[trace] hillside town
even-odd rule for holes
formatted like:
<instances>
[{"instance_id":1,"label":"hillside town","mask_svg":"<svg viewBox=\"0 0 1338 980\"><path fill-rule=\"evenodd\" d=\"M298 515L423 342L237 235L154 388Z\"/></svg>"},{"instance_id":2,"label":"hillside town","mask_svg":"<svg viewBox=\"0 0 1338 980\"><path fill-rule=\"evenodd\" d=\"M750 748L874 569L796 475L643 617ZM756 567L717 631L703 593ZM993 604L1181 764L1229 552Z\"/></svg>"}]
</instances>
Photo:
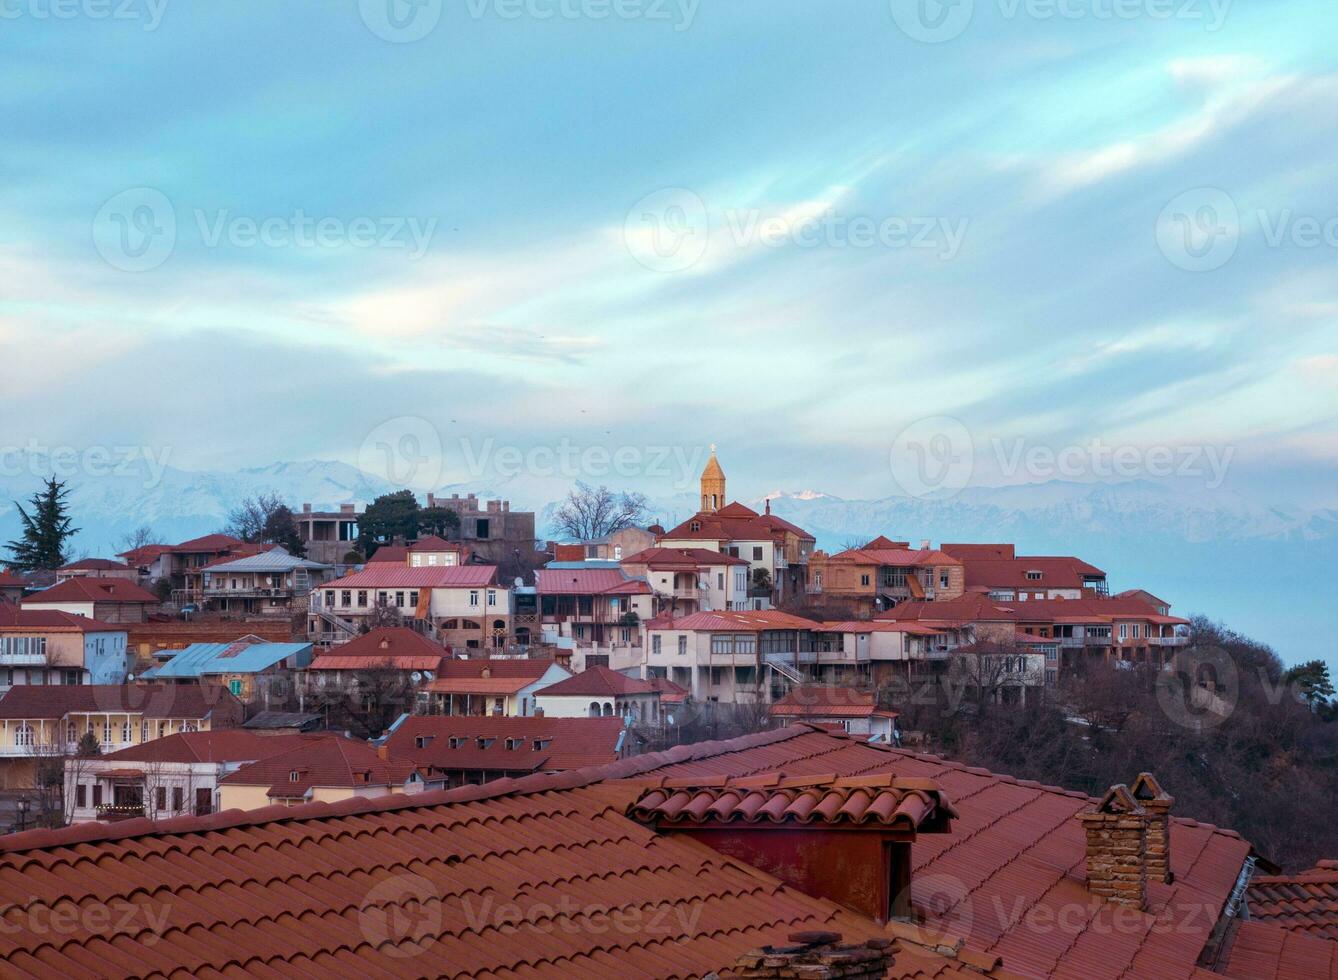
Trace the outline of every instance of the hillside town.
<instances>
[{"instance_id":1,"label":"hillside town","mask_svg":"<svg viewBox=\"0 0 1338 980\"><path fill-rule=\"evenodd\" d=\"M1093 797L948 761L907 711L919 691L948 691L963 712L1020 712L1041 702L1069 708L1071 679L1165 672L1194 641L1193 626L1147 583L1124 583L1079 556L1021 554L1016 542L933 542L882 534L829 554L805 528L729 499L724 467L713 451L700 478L700 509L676 526L634 522L635 506L590 539L537 540L535 516L498 501L403 494L333 511L274 504L250 540L225 532L0 576L0 787L13 815L0 842L0 874L39 903L57 900L34 876L77 840L81 851L59 874L76 907L96 894L74 886L104 854L117 853L125 870L100 895L191 889L200 896L148 954L144 932L79 936L76 949L29 932L7 937L6 962L21 975L84 974L103 956L168 959L194 970L221 962L193 933L233 948L240 932L303 915L309 926L226 954L242 972L288 972L307 962L350 970L364 948L341 937L341 922L359 908L296 895L312 867L296 855L321 841L322 890L345 890L354 879L389 882L381 911L431 896L439 911L392 935L362 926L363 943L400 950L426 939L466 972L588 972L612 956L622 970L650 976L1271 976L1338 976L1338 872L1327 862L1295 876L1235 833L1176 813L1175 790L1143 771ZM568 875L582 861L603 907L656 912L664 932L639 927L604 941L588 925L589 909L542 912L551 938L533 956L485 938L506 923L464 923L458 907L479 874L502 903L583 887ZM384 874L435 834L446 834L414 860L411 883ZM1188 698L1212 714L1219 696L1204 677ZM508 845L515 816L525 816L526 838ZM225 853L254 856L214 869ZM207 830L202 852L184 842Z\"/></svg>"}]
</instances>

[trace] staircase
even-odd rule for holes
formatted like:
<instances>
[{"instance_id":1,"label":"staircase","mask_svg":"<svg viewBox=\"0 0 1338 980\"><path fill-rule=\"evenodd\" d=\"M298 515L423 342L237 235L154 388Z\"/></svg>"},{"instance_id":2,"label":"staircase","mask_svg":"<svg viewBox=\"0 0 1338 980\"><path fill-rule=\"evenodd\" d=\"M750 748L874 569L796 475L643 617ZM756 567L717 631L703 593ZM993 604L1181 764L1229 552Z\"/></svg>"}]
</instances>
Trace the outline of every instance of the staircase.
<instances>
[{"instance_id":1,"label":"staircase","mask_svg":"<svg viewBox=\"0 0 1338 980\"><path fill-rule=\"evenodd\" d=\"M768 660L767 665L774 671L779 674L793 684L802 684L805 680L804 676L792 665L781 661L774 661Z\"/></svg>"}]
</instances>

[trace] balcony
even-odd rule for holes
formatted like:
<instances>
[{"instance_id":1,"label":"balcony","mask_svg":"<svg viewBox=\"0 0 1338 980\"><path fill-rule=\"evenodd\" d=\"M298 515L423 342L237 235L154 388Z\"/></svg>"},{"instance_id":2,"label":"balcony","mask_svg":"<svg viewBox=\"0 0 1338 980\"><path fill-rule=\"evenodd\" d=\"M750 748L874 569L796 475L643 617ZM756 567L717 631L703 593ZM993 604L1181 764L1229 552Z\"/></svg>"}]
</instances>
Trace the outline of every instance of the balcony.
<instances>
[{"instance_id":1,"label":"balcony","mask_svg":"<svg viewBox=\"0 0 1338 980\"><path fill-rule=\"evenodd\" d=\"M116 822L145 816L145 808L142 804L103 804L95 807L95 812L99 821Z\"/></svg>"},{"instance_id":2,"label":"balcony","mask_svg":"<svg viewBox=\"0 0 1338 980\"><path fill-rule=\"evenodd\" d=\"M41 667L47 664L46 654L38 653L12 653L10 654L0 654L0 667L27 667L32 666Z\"/></svg>"},{"instance_id":3,"label":"balcony","mask_svg":"<svg viewBox=\"0 0 1338 980\"><path fill-rule=\"evenodd\" d=\"M215 599L240 598L281 598L290 599L294 597L296 590L292 588L262 588L258 587L230 589L208 587L203 592L204 600Z\"/></svg>"},{"instance_id":4,"label":"balcony","mask_svg":"<svg viewBox=\"0 0 1338 980\"><path fill-rule=\"evenodd\" d=\"M1147 643L1152 646L1171 647L1181 647L1188 646L1191 641L1191 637L1187 636L1162 636L1158 637L1147 637Z\"/></svg>"}]
</instances>

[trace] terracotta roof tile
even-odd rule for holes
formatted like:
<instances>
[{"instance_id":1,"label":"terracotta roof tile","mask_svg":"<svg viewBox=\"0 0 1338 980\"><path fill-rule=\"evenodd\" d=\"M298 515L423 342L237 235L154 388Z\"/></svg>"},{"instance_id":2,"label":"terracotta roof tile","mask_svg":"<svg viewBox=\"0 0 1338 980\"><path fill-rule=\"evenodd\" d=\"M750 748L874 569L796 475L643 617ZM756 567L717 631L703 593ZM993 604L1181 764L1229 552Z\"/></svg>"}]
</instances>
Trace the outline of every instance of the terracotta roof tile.
<instances>
[{"instance_id":1,"label":"terracotta roof tile","mask_svg":"<svg viewBox=\"0 0 1338 980\"><path fill-rule=\"evenodd\" d=\"M535 697L576 696L605 696L649 694L658 692L656 686L646 681L630 677L602 666L596 666L535 692Z\"/></svg>"},{"instance_id":2,"label":"terracotta roof tile","mask_svg":"<svg viewBox=\"0 0 1338 980\"><path fill-rule=\"evenodd\" d=\"M1279 926L1288 930L1303 932L1331 940L1338 940L1338 861L1323 861L1313 868L1296 875L1282 876L1256 876L1251 879L1247 897L1251 918Z\"/></svg>"},{"instance_id":3,"label":"terracotta roof tile","mask_svg":"<svg viewBox=\"0 0 1338 980\"><path fill-rule=\"evenodd\" d=\"M0 698L0 718L17 719L59 719L69 713L125 712L150 718L203 719L218 711L220 717L240 717L241 703L222 686L189 683L164 685L17 685Z\"/></svg>"},{"instance_id":4,"label":"terracotta roof tile","mask_svg":"<svg viewBox=\"0 0 1338 980\"><path fill-rule=\"evenodd\" d=\"M384 743L390 758L439 769L485 769L513 771L561 771L616 762L625 724L618 718L595 718L410 716L397 726ZM481 738L492 744L480 750L478 743Z\"/></svg>"},{"instance_id":5,"label":"terracotta roof tile","mask_svg":"<svg viewBox=\"0 0 1338 980\"><path fill-rule=\"evenodd\" d=\"M87 602L110 603L136 603L157 605L160 601L156 596L132 582L120 579L79 576L64 581L25 598L22 604L29 606L57 603L82 603Z\"/></svg>"}]
</instances>

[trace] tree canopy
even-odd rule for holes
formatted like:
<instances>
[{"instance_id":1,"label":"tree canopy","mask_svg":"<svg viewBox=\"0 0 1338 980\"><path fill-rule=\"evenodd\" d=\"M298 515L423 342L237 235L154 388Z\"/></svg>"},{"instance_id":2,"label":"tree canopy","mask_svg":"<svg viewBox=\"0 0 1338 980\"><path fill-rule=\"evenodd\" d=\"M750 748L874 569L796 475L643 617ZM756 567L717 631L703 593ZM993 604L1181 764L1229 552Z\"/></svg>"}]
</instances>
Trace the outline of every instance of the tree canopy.
<instances>
[{"instance_id":1,"label":"tree canopy","mask_svg":"<svg viewBox=\"0 0 1338 980\"><path fill-rule=\"evenodd\" d=\"M11 566L21 571L50 570L66 565L66 543L79 529L73 527L66 501L69 492L65 484L52 477L45 482L44 489L34 494L30 500L31 513L15 501L22 525L22 533L19 539L8 544L7 548L11 553Z\"/></svg>"},{"instance_id":2,"label":"tree canopy","mask_svg":"<svg viewBox=\"0 0 1338 980\"><path fill-rule=\"evenodd\" d=\"M553 516L553 525L572 539L584 541L597 539L619 530L637 525L645 520L647 501L644 493L616 493L605 486L594 488L579 481Z\"/></svg>"},{"instance_id":3,"label":"tree canopy","mask_svg":"<svg viewBox=\"0 0 1338 980\"><path fill-rule=\"evenodd\" d=\"M413 491L407 489L377 497L367 508L359 520L359 550L365 555L370 555L377 545L400 539L408 541L417 538L421 528L422 510Z\"/></svg>"}]
</instances>

